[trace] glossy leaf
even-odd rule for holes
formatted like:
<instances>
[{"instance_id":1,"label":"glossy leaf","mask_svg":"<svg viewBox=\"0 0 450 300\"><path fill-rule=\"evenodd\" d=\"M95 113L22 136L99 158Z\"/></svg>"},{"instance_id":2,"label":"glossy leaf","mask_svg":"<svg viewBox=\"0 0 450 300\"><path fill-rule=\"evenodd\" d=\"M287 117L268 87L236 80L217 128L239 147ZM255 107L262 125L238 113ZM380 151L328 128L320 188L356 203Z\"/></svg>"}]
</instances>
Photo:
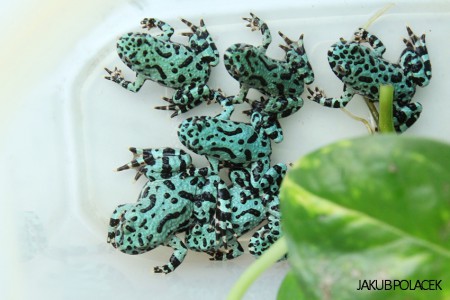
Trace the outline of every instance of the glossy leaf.
<instances>
[{"instance_id":1,"label":"glossy leaf","mask_svg":"<svg viewBox=\"0 0 450 300\"><path fill-rule=\"evenodd\" d=\"M340 142L321 149L301 159L289 172L283 182L280 195L284 229L288 244L290 262L306 299L450 299L450 146L433 140L391 135L381 135ZM417 280L437 280L442 290L433 291L407 290L386 290L386 280L411 280L414 287ZM373 290L372 285L359 292L360 280L377 280L377 287L384 290ZM408 282L404 281L401 287L405 288Z\"/></svg>"},{"instance_id":2,"label":"glossy leaf","mask_svg":"<svg viewBox=\"0 0 450 300\"><path fill-rule=\"evenodd\" d=\"M282 282L277 295L277 300L293 300L291 299L300 300L306 300L295 275L292 271L289 271L286 275Z\"/></svg>"}]
</instances>

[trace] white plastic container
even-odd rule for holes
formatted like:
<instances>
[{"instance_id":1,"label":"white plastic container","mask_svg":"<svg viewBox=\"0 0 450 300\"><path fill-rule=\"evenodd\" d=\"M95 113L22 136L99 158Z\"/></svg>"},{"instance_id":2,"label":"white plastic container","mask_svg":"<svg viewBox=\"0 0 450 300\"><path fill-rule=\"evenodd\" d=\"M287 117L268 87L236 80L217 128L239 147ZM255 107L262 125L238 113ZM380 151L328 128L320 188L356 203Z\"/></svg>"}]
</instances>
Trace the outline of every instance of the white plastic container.
<instances>
[{"instance_id":1,"label":"white plastic container","mask_svg":"<svg viewBox=\"0 0 450 300\"><path fill-rule=\"evenodd\" d=\"M203 18L221 53L230 45L239 42L261 44L260 32L250 32L241 18L252 12L268 23L274 39L267 53L276 58L282 58L283 52L276 46L283 41L276 33L280 31L295 40L303 32L306 50L316 76L313 85L324 89L328 96L339 96L342 92L342 84L329 68L326 55L329 46L342 37L349 39L356 28L364 24L386 1L352 1L339 4L333 1L232 1L212 3L207 1L124 1L120 3L81 1L64 4L54 0L41 3L28 2L26 6L3 11L3 21L20 20L20 25L8 24L1 52L2 72L0 79L2 86L0 122L2 168L1 173L0 232L2 248L0 258L0 299L142 299L224 299L229 289L253 259L248 253L232 261L211 263L206 254L189 252L185 261L175 272L167 276L152 273L152 267L166 262L172 251L163 246L141 256L129 256L114 250L106 241L107 225L112 210L119 204L135 201L144 182L133 183L134 171L116 172L112 170L131 159L128 147L183 147L176 136L177 125L189 115L215 115L222 109L217 105L203 105L185 114L171 119L168 112L153 110L154 106L165 105L161 98L174 92L148 80L139 93L134 94L104 79L104 68L117 66L123 70L126 78L133 78L133 73L122 64L115 51L115 40L123 33L141 30L138 23L145 17L158 17L176 28L175 41L186 41L180 35L186 28L179 18L184 18L196 23ZM450 141L449 39L450 5L448 1L398 1L395 6L371 25L370 30L379 37L387 48L384 58L396 62L403 48L402 38L407 36L405 25L410 25L416 34L426 33L428 48L433 66L433 77L430 86L418 88L414 100L421 102L424 108L420 120L405 134L420 135ZM273 162L292 162L307 152L337 140L367 134L365 127L338 110L324 108L308 100L304 92L305 105L299 112L281 121L285 136L284 142L274 146ZM274 299L279 285L289 266L283 261L263 275L249 291L245 299ZM221 88L228 96L238 92L238 85L221 64L212 71L210 86ZM346 107L359 116L370 118L362 98L355 99ZM206 165L205 160L197 156L194 162L200 166ZM246 120L238 111L233 115L233 119ZM250 97L260 97L255 91Z\"/></svg>"}]
</instances>

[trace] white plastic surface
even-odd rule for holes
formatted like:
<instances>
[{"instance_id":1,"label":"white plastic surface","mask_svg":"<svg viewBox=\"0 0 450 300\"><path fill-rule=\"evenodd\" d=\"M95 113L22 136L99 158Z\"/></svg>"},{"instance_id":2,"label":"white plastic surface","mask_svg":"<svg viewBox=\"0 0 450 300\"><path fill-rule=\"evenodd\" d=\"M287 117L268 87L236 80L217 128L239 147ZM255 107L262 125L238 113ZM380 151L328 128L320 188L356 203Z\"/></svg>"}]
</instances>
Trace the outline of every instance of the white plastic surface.
<instances>
[{"instance_id":1,"label":"white plastic surface","mask_svg":"<svg viewBox=\"0 0 450 300\"><path fill-rule=\"evenodd\" d=\"M187 28L178 18L182 17L196 23L203 18L221 53L230 45L239 42L261 44L260 32L250 32L241 18L252 12L268 23L274 39L267 53L276 58L282 58L282 50L276 46L283 42L276 33L280 31L294 39L304 32L305 47L316 76L313 86L323 88L328 96L340 96L343 86L329 68L326 56L328 47L342 36L349 39L356 28L364 24L386 1L345 1L344 5L329 1L230 1L212 4L208 1L127 1L117 4L94 5L95 15L91 11L88 27L68 22L52 24L51 20L60 16L51 13L40 21L64 28L65 36L50 33L60 32L49 28L49 34L22 31L24 38L29 37L30 54L36 61L36 66L26 57L21 60L1 59L8 72L1 82L12 81L1 100L1 185L0 230L1 236L0 299L224 299L229 289L253 259L247 254L229 262L210 262L206 254L189 252L185 261L174 273L166 276L152 273L152 267L166 262L171 253L169 248L161 247L144 255L129 256L114 250L105 240L109 215L118 204L135 201L144 181L133 183L134 171L112 172L115 168L131 159L128 147L183 147L176 136L177 125L189 115L215 115L221 110L218 105L203 105L183 115L171 119L168 112L153 110L154 106L165 105L161 98L174 92L148 80L139 93L134 94L102 78L106 74L103 68L117 66L123 70L126 78L132 79L134 75L119 59L115 51L115 39L125 32L141 30L138 24L143 17L156 17L166 21L176 29L175 41L186 41L178 34ZM433 66L433 77L429 86L418 89L414 100L421 102L424 108L420 119L406 134L432 137L450 142L449 38L450 6L447 1L400 1L369 28L387 46L386 59L396 62L403 48L402 38L407 36L405 25L410 25L416 34L426 33L428 48ZM285 136L284 142L274 146L273 162L290 162L319 147L340 139L367 134L365 127L338 110L324 108L307 100L304 92L305 105L299 112L281 121ZM275 299L277 289L289 265L283 261L265 273L248 292L245 299ZM212 70L211 87L220 87L228 96L238 92L238 85L221 64ZM362 100L355 98L347 108L357 115L368 118L369 114ZM82 23L85 11L75 8L71 13ZM206 165L204 158L196 157L194 162L200 166ZM238 111L234 113L233 119L246 120Z\"/></svg>"}]
</instances>

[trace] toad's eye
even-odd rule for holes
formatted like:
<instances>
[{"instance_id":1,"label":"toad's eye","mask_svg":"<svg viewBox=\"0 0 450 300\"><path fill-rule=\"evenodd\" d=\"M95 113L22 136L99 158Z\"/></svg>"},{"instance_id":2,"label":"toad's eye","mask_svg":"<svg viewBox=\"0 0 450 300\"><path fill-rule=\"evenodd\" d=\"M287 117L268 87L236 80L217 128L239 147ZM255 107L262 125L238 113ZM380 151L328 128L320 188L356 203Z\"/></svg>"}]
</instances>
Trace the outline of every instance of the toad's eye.
<instances>
[{"instance_id":1,"label":"toad's eye","mask_svg":"<svg viewBox=\"0 0 450 300\"><path fill-rule=\"evenodd\" d=\"M338 64L335 69L337 72L338 73L342 75L347 75L349 72L349 68L347 68L347 66L342 65Z\"/></svg>"}]
</instances>

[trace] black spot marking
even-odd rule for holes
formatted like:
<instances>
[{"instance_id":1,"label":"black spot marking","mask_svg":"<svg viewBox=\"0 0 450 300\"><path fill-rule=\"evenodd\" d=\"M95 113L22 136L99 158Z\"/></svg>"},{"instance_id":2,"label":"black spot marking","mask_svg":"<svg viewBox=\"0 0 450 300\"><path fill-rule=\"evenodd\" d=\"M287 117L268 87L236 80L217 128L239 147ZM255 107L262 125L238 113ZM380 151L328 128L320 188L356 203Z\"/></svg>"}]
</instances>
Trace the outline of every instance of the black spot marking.
<instances>
[{"instance_id":1,"label":"black spot marking","mask_svg":"<svg viewBox=\"0 0 450 300\"><path fill-rule=\"evenodd\" d=\"M126 225L125 228L126 229L130 232L135 232L136 230L132 227L128 225Z\"/></svg>"},{"instance_id":2,"label":"black spot marking","mask_svg":"<svg viewBox=\"0 0 450 300\"><path fill-rule=\"evenodd\" d=\"M246 149L244 153L246 157L247 162L248 161L252 161L252 154L250 150L248 149Z\"/></svg>"},{"instance_id":3,"label":"black spot marking","mask_svg":"<svg viewBox=\"0 0 450 300\"><path fill-rule=\"evenodd\" d=\"M239 128L239 127L233 131L227 131L220 127L219 128L218 126L217 131L222 133L228 136L233 136L239 134L243 132L242 128Z\"/></svg>"},{"instance_id":4,"label":"black spot marking","mask_svg":"<svg viewBox=\"0 0 450 300\"><path fill-rule=\"evenodd\" d=\"M156 202L156 197L153 193L149 198L150 202L149 206L140 210L141 213L145 213L151 210L155 206Z\"/></svg>"},{"instance_id":5,"label":"black spot marking","mask_svg":"<svg viewBox=\"0 0 450 300\"><path fill-rule=\"evenodd\" d=\"M261 213L259 210L253 209L249 209L236 216L236 219L238 219L245 215L246 214L250 214L256 217L258 217L262 214ZM245 224L244 226L246 227Z\"/></svg>"},{"instance_id":6,"label":"black spot marking","mask_svg":"<svg viewBox=\"0 0 450 300\"><path fill-rule=\"evenodd\" d=\"M370 90L373 95L376 95L378 92L378 88L376 86L372 86L371 85Z\"/></svg>"},{"instance_id":7,"label":"black spot marking","mask_svg":"<svg viewBox=\"0 0 450 300\"><path fill-rule=\"evenodd\" d=\"M140 228L144 227L147 222L147 219L144 219L138 227Z\"/></svg>"},{"instance_id":8,"label":"black spot marking","mask_svg":"<svg viewBox=\"0 0 450 300\"><path fill-rule=\"evenodd\" d=\"M258 136L256 132L254 132L251 137L247 140L247 143L251 143L250 144L255 142L258 138Z\"/></svg>"},{"instance_id":9,"label":"black spot marking","mask_svg":"<svg viewBox=\"0 0 450 300\"><path fill-rule=\"evenodd\" d=\"M223 147L211 147L211 151L216 152L223 152L228 154L232 159L236 158L236 156L231 149Z\"/></svg>"},{"instance_id":10,"label":"black spot marking","mask_svg":"<svg viewBox=\"0 0 450 300\"><path fill-rule=\"evenodd\" d=\"M158 48L156 48L156 50L157 54L161 56L161 57L168 58L172 56L172 53L170 52L164 53Z\"/></svg>"},{"instance_id":11,"label":"black spot marking","mask_svg":"<svg viewBox=\"0 0 450 300\"><path fill-rule=\"evenodd\" d=\"M400 74L394 74L392 75L391 76L391 80L393 83L397 83L401 81L402 79L402 75Z\"/></svg>"},{"instance_id":12,"label":"black spot marking","mask_svg":"<svg viewBox=\"0 0 450 300\"><path fill-rule=\"evenodd\" d=\"M163 183L171 190L175 190L176 188L174 184L169 180L165 180Z\"/></svg>"},{"instance_id":13,"label":"black spot marking","mask_svg":"<svg viewBox=\"0 0 450 300\"><path fill-rule=\"evenodd\" d=\"M187 59L183 61L179 66L180 68L184 68L190 64L193 60L193 57L191 56L187 57L189 58L185 58Z\"/></svg>"},{"instance_id":14,"label":"black spot marking","mask_svg":"<svg viewBox=\"0 0 450 300\"><path fill-rule=\"evenodd\" d=\"M112 227L116 227L120 222L120 220L116 219L112 219L111 217L109 225Z\"/></svg>"},{"instance_id":15,"label":"black spot marking","mask_svg":"<svg viewBox=\"0 0 450 300\"><path fill-rule=\"evenodd\" d=\"M361 76L357 79L359 79L359 81L367 83L372 83L373 81L374 80L370 77L366 76Z\"/></svg>"}]
</instances>

